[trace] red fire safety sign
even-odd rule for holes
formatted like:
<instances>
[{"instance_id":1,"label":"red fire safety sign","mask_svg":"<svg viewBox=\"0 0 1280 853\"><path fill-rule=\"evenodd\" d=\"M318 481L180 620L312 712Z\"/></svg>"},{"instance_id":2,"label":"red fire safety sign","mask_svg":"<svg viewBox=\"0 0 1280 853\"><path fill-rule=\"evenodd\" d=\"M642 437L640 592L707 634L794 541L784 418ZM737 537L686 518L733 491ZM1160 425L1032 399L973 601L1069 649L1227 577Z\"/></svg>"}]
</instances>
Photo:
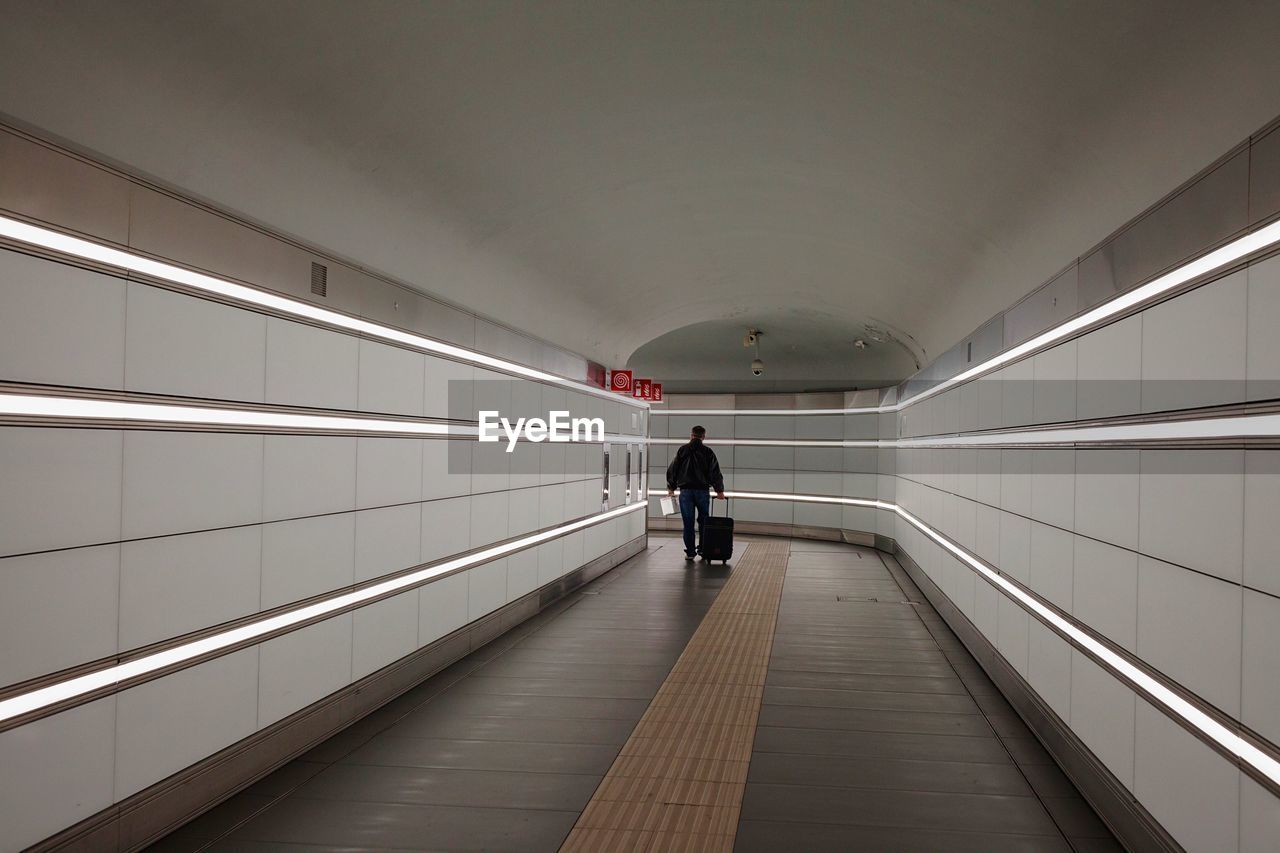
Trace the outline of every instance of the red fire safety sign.
<instances>
[{"instance_id":1,"label":"red fire safety sign","mask_svg":"<svg viewBox=\"0 0 1280 853\"><path fill-rule=\"evenodd\" d=\"M610 387L612 391L627 394L632 393L632 371L628 370L612 370L610 380Z\"/></svg>"}]
</instances>

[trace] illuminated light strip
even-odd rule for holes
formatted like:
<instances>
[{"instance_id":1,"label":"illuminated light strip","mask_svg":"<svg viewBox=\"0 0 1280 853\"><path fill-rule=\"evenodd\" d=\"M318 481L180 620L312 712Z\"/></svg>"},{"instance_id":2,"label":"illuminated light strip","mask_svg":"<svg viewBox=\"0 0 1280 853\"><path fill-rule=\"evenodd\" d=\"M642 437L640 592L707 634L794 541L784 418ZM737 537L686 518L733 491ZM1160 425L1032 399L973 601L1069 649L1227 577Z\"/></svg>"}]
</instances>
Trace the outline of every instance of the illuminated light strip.
<instances>
[{"instance_id":1,"label":"illuminated light strip","mask_svg":"<svg viewBox=\"0 0 1280 853\"><path fill-rule=\"evenodd\" d=\"M308 415L244 409L234 409L71 397L9 394L0 393L0 416L49 417L77 420L133 421L141 423L182 424L260 429L311 430L331 432L354 432L462 437L478 437L478 428L470 425L433 423L418 421L324 415ZM632 444L643 442L644 436L613 434L604 434L600 441L555 443Z\"/></svg>"},{"instance_id":2,"label":"illuminated light strip","mask_svg":"<svg viewBox=\"0 0 1280 853\"><path fill-rule=\"evenodd\" d=\"M1015 600L1102 662L1123 679L1138 687L1168 712L1203 734L1229 754L1248 764L1275 785L1280 786L1280 762L1220 722L1070 621L1043 604L1037 599L979 561L903 508L893 505L893 511L998 588L1007 596Z\"/></svg>"},{"instance_id":3,"label":"illuminated light strip","mask_svg":"<svg viewBox=\"0 0 1280 853\"><path fill-rule=\"evenodd\" d=\"M792 501L835 504L853 506L875 508L888 508L892 506L874 499L854 498L835 496L750 492L734 491L727 490L723 493L728 498L780 501ZM667 493L650 490L647 495L651 498L660 497ZM679 490L675 490L675 494L679 495Z\"/></svg>"},{"instance_id":4,"label":"illuminated light strip","mask_svg":"<svg viewBox=\"0 0 1280 853\"><path fill-rule=\"evenodd\" d=\"M0 701L0 723L166 668L250 642L257 638L364 604L373 600L420 585L433 578L496 559L510 553L584 529L644 508L644 503L635 503L448 561L353 592L348 593L129 661L41 688Z\"/></svg>"},{"instance_id":5,"label":"illuminated light strip","mask_svg":"<svg viewBox=\"0 0 1280 853\"><path fill-rule=\"evenodd\" d=\"M480 366L554 384L647 409L647 402L621 396L610 391L471 350L347 315L149 258L6 217L0 215L0 236L12 240L203 291L289 315L322 323L371 337L403 344Z\"/></svg>"},{"instance_id":6,"label":"illuminated light strip","mask_svg":"<svg viewBox=\"0 0 1280 853\"><path fill-rule=\"evenodd\" d=\"M1044 604L1037 598L993 570L914 515L893 502L869 499L774 493L726 492L726 496L753 499L842 504L877 508L895 513L991 583L1007 596L1015 600L1095 657L1123 679L1142 690L1169 713L1203 734L1229 754L1248 764L1275 785L1280 786L1280 761L1245 739L1075 624ZM650 497L658 497L661 493L650 491Z\"/></svg>"},{"instance_id":7,"label":"illuminated light strip","mask_svg":"<svg viewBox=\"0 0 1280 853\"><path fill-rule=\"evenodd\" d=\"M867 446L872 447L881 446L877 440L821 440L759 439L709 438L705 440L707 444L742 446L779 446L802 447L858 447ZM684 445L689 439L656 438L650 438L647 443L666 445Z\"/></svg>"},{"instance_id":8,"label":"illuminated light strip","mask_svg":"<svg viewBox=\"0 0 1280 853\"><path fill-rule=\"evenodd\" d=\"M1124 442L1272 438L1280 435L1280 414L1261 414L1106 425L1021 430L1017 431L873 440L709 439L705 442L712 445L811 447L867 447L907 449L941 447L970 447L1023 445L1027 446ZM688 439L651 439L648 443L668 445L684 444Z\"/></svg>"},{"instance_id":9,"label":"illuminated light strip","mask_svg":"<svg viewBox=\"0 0 1280 853\"><path fill-rule=\"evenodd\" d=\"M1280 222L1275 222L1237 239L1149 282L1099 305L1079 316L1069 320L910 397L888 406L829 409L756 410L654 409L653 414L709 416L716 415L808 415L831 414L893 413L1037 351L1048 347L1086 328L1164 294L1200 277L1218 270L1252 254L1280 243Z\"/></svg>"},{"instance_id":10,"label":"illuminated light strip","mask_svg":"<svg viewBox=\"0 0 1280 853\"><path fill-rule=\"evenodd\" d=\"M150 422L251 428L373 432L430 435L476 436L477 428L467 426L369 418L268 412L262 411L49 396L0 394L0 415L35 417L54 417L71 419Z\"/></svg>"},{"instance_id":11,"label":"illuminated light strip","mask_svg":"<svg viewBox=\"0 0 1280 853\"><path fill-rule=\"evenodd\" d=\"M1143 423L1026 430L1019 432L978 434L889 440L893 446L902 448L942 446L955 447L1020 444L1082 444L1116 442L1264 438L1280 435L1280 414L1251 415L1164 421Z\"/></svg>"},{"instance_id":12,"label":"illuminated light strip","mask_svg":"<svg viewBox=\"0 0 1280 853\"><path fill-rule=\"evenodd\" d=\"M856 407L854 408L807 409L768 409L754 410L748 409L738 410L716 409L666 409L654 408L650 410L652 415L712 416L719 415L769 416L774 415L816 415L875 414L891 411L881 407Z\"/></svg>"}]
</instances>

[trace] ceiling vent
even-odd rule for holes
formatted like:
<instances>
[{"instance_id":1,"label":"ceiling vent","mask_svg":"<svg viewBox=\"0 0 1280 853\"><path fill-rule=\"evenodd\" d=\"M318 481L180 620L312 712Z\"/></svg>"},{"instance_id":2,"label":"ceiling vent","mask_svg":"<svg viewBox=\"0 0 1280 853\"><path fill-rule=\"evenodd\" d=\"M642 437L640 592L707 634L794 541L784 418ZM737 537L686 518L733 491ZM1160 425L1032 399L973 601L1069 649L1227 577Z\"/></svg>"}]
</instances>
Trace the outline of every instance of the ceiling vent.
<instances>
[{"instance_id":1,"label":"ceiling vent","mask_svg":"<svg viewBox=\"0 0 1280 853\"><path fill-rule=\"evenodd\" d=\"M327 266L312 261L311 268L311 272L310 289L312 294L322 297L327 297Z\"/></svg>"}]
</instances>

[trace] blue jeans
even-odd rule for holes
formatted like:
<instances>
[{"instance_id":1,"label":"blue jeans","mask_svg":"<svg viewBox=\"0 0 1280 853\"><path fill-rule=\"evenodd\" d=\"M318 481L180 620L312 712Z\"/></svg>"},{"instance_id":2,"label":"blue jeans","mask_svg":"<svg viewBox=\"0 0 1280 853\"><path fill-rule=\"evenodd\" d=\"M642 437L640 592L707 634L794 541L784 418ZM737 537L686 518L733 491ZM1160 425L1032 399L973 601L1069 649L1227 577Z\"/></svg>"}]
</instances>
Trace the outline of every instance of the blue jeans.
<instances>
[{"instance_id":1,"label":"blue jeans","mask_svg":"<svg viewBox=\"0 0 1280 853\"><path fill-rule=\"evenodd\" d=\"M704 520L709 513L710 505L710 491L706 489L680 489L679 502L683 523L683 536L686 554L691 557L697 554L696 544L700 544ZM695 521L695 509L697 513L697 540L695 541L694 525Z\"/></svg>"}]
</instances>

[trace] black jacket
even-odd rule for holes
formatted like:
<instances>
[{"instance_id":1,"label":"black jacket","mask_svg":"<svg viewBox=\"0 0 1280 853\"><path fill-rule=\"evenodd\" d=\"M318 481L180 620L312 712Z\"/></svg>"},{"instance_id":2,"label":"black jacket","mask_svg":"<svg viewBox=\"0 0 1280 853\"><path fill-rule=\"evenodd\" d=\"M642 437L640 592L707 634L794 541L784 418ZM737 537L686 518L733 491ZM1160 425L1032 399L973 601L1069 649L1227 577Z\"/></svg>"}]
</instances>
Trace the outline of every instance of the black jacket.
<instances>
[{"instance_id":1,"label":"black jacket","mask_svg":"<svg viewBox=\"0 0 1280 853\"><path fill-rule=\"evenodd\" d=\"M695 489L704 490L711 488L718 492L722 492L724 488L722 476L715 453L700 440L694 439L679 448L667 469L666 476L668 489Z\"/></svg>"}]
</instances>

